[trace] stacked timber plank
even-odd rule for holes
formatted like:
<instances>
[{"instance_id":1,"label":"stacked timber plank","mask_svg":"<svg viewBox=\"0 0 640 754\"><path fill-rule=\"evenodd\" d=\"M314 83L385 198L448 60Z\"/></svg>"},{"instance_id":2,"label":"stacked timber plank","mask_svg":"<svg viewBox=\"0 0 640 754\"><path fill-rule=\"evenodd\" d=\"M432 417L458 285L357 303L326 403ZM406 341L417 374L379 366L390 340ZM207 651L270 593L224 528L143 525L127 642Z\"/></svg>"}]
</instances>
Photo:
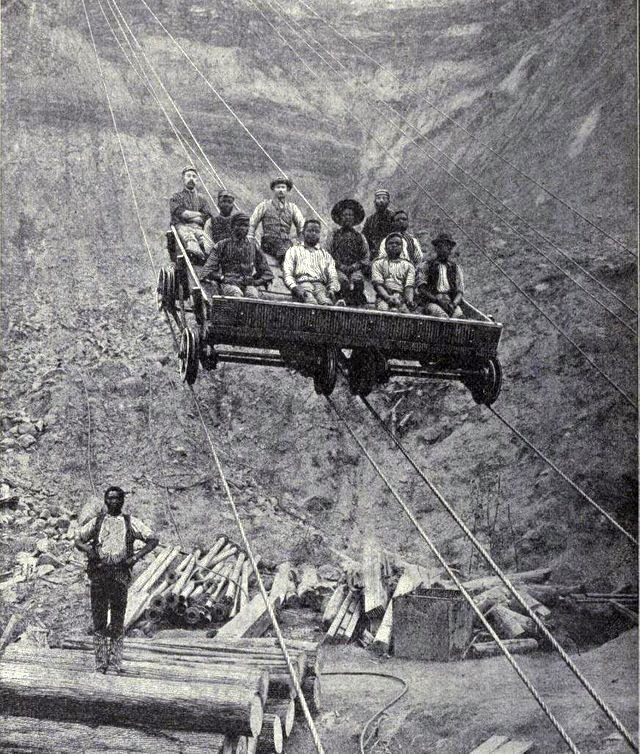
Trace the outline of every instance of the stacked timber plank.
<instances>
[{"instance_id":1,"label":"stacked timber plank","mask_svg":"<svg viewBox=\"0 0 640 754\"><path fill-rule=\"evenodd\" d=\"M185 554L177 548L165 548L131 586L125 624L126 630L141 619L140 627L147 633L151 633L162 624L196 626L221 623L236 616L250 600L249 589L252 575L249 562L244 551L221 535L207 552L198 550Z\"/></svg>"}]
</instances>

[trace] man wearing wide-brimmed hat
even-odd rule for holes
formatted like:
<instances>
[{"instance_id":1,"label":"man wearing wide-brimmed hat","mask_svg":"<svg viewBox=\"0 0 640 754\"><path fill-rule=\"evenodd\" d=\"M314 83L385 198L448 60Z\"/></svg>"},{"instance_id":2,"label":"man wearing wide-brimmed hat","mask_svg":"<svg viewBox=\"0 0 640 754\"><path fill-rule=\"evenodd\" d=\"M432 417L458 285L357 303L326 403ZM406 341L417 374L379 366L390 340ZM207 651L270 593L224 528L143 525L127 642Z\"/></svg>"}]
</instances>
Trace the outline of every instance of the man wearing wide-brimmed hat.
<instances>
[{"instance_id":1,"label":"man wearing wide-brimmed hat","mask_svg":"<svg viewBox=\"0 0 640 754\"><path fill-rule=\"evenodd\" d=\"M213 215L211 208L205 197L197 191L196 186L198 175L196 168L191 165L186 165L182 171L183 189L172 196L170 202L171 224L174 225L192 264L204 264L213 246L213 241L210 235L210 225Z\"/></svg>"},{"instance_id":2,"label":"man wearing wide-brimmed hat","mask_svg":"<svg viewBox=\"0 0 640 754\"><path fill-rule=\"evenodd\" d=\"M363 207L359 202L353 199L344 199L335 204L331 212L332 220L341 227L334 230L327 242L327 249L334 259L340 283L340 298L349 306L359 307L366 304L367 300L364 291L364 273L369 267L369 251L368 244L363 234L356 230L354 226L359 224L363 221L365 214Z\"/></svg>"},{"instance_id":3,"label":"man wearing wide-brimmed hat","mask_svg":"<svg viewBox=\"0 0 640 754\"><path fill-rule=\"evenodd\" d=\"M436 253L436 258L429 260L423 264L419 271L417 283L417 293L425 314L442 318L460 318L464 316L460 306L464 293L464 280L462 267L449 258L456 243L448 233L441 233L431 241Z\"/></svg>"},{"instance_id":4,"label":"man wearing wide-brimmed hat","mask_svg":"<svg viewBox=\"0 0 640 754\"><path fill-rule=\"evenodd\" d=\"M224 239L231 237L231 222L233 215L233 211L235 204L235 195L229 189L223 188L218 191L217 206L220 214L212 219L211 224L211 238L215 244Z\"/></svg>"},{"instance_id":5,"label":"man wearing wide-brimmed hat","mask_svg":"<svg viewBox=\"0 0 640 754\"><path fill-rule=\"evenodd\" d=\"M389 208L390 198L390 194L388 190L383 188L378 188L374 194L374 201L375 211L366 218L362 231L369 245L370 252L373 259L377 255L381 241L390 233L392 232L393 214Z\"/></svg>"},{"instance_id":6,"label":"man wearing wide-brimmed hat","mask_svg":"<svg viewBox=\"0 0 640 754\"><path fill-rule=\"evenodd\" d=\"M298 240L302 239L302 230L304 223L304 217L296 204L287 199L287 195L293 187L293 181L286 176L277 176L271 182L272 198L260 202L253 211L250 219L249 238L255 238L258 226L262 224L262 232L261 247L263 252L275 257L281 265L288 248L291 244L290 234L292 225L296 228Z\"/></svg>"}]
</instances>

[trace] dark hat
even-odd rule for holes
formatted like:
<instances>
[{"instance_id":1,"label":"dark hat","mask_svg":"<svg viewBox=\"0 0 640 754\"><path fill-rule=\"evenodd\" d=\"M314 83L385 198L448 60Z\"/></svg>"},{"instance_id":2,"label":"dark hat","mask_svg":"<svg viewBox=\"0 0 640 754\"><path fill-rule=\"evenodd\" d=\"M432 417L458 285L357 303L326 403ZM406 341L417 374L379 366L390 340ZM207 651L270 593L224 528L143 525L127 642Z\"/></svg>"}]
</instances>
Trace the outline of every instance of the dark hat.
<instances>
[{"instance_id":1,"label":"dark hat","mask_svg":"<svg viewBox=\"0 0 640 754\"><path fill-rule=\"evenodd\" d=\"M287 186L287 190L291 191L293 187L293 181L289 178L285 176L279 176L271 180L270 187L271 191L277 184L284 184Z\"/></svg>"},{"instance_id":2,"label":"dark hat","mask_svg":"<svg viewBox=\"0 0 640 754\"><path fill-rule=\"evenodd\" d=\"M348 198L340 201L335 204L331 211L331 217L336 224L341 225L342 221L342 213L345 209L349 209L353 210L354 216L354 225L359 225L365 219L365 211L361 204L357 200Z\"/></svg>"},{"instance_id":3,"label":"dark hat","mask_svg":"<svg viewBox=\"0 0 640 754\"><path fill-rule=\"evenodd\" d=\"M451 237L448 233L441 232L437 237L432 240L432 245L435 246L443 245L447 245L451 248L455 247L457 244Z\"/></svg>"},{"instance_id":4,"label":"dark hat","mask_svg":"<svg viewBox=\"0 0 640 754\"><path fill-rule=\"evenodd\" d=\"M185 165L187 166L183 167L181 175L182 174L183 175L188 171L192 171L198 174L198 172L196 168L192 165Z\"/></svg>"},{"instance_id":5,"label":"dark hat","mask_svg":"<svg viewBox=\"0 0 640 754\"><path fill-rule=\"evenodd\" d=\"M222 188L218 191L217 197L220 199L223 197L228 197L234 199L235 199L235 195L230 191L228 189Z\"/></svg>"},{"instance_id":6,"label":"dark hat","mask_svg":"<svg viewBox=\"0 0 640 754\"><path fill-rule=\"evenodd\" d=\"M233 227L241 223L249 223L250 219L248 214L241 212L232 215L230 223L232 228Z\"/></svg>"}]
</instances>

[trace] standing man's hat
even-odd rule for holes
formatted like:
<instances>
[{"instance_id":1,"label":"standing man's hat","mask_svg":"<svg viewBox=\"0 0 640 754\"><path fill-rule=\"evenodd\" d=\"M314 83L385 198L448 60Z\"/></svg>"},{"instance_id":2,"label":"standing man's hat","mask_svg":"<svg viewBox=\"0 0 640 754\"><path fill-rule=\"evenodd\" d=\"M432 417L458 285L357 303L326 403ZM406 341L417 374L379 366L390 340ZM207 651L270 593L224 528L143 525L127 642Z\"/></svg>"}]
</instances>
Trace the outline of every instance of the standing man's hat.
<instances>
[{"instance_id":1,"label":"standing man's hat","mask_svg":"<svg viewBox=\"0 0 640 754\"><path fill-rule=\"evenodd\" d=\"M356 200L347 198L340 201L335 204L331 211L331 217L336 224L341 225L342 221L342 212L346 209L352 209L354 214L354 225L359 225L365 219L365 211L361 204Z\"/></svg>"},{"instance_id":2,"label":"standing man's hat","mask_svg":"<svg viewBox=\"0 0 640 754\"><path fill-rule=\"evenodd\" d=\"M451 248L455 247L457 244L451 237L449 234L442 232L435 238L431 242L433 246L443 245L447 245Z\"/></svg>"},{"instance_id":3,"label":"standing man's hat","mask_svg":"<svg viewBox=\"0 0 640 754\"><path fill-rule=\"evenodd\" d=\"M230 191L228 189L222 188L218 191L217 197L220 199L224 197L228 197L232 199L235 199L235 195Z\"/></svg>"},{"instance_id":4,"label":"standing man's hat","mask_svg":"<svg viewBox=\"0 0 640 754\"><path fill-rule=\"evenodd\" d=\"M279 184L284 184L287 186L287 190L291 191L293 187L293 181L289 178L285 176L279 176L271 180L270 187L271 191L274 187Z\"/></svg>"},{"instance_id":5,"label":"standing man's hat","mask_svg":"<svg viewBox=\"0 0 640 754\"><path fill-rule=\"evenodd\" d=\"M198 174L198 172L196 168L191 165L186 165L182 170L182 175L189 171L192 171Z\"/></svg>"},{"instance_id":6,"label":"standing man's hat","mask_svg":"<svg viewBox=\"0 0 640 754\"><path fill-rule=\"evenodd\" d=\"M374 197L383 196L387 198L388 199L390 199L390 192L386 189L380 188L375 191L374 196Z\"/></svg>"},{"instance_id":7,"label":"standing man's hat","mask_svg":"<svg viewBox=\"0 0 640 754\"><path fill-rule=\"evenodd\" d=\"M250 221L250 218L248 214L241 212L239 212L232 216L231 221L231 228L241 223L246 223L247 225Z\"/></svg>"}]
</instances>

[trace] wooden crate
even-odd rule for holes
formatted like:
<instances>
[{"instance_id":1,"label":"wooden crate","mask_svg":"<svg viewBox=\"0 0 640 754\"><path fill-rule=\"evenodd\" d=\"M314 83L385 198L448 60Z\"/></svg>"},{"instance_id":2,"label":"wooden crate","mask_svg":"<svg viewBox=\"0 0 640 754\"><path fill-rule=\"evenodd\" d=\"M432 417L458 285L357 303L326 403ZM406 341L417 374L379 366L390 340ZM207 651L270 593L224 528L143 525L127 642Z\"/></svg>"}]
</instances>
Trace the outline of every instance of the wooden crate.
<instances>
[{"instance_id":1,"label":"wooden crate","mask_svg":"<svg viewBox=\"0 0 640 754\"><path fill-rule=\"evenodd\" d=\"M395 655L404 658L438 661L447 661L459 659L471 640L472 633L473 611L456 590L438 589L431 589L419 594L409 594L394 599L393 642Z\"/></svg>"}]
</instances>

